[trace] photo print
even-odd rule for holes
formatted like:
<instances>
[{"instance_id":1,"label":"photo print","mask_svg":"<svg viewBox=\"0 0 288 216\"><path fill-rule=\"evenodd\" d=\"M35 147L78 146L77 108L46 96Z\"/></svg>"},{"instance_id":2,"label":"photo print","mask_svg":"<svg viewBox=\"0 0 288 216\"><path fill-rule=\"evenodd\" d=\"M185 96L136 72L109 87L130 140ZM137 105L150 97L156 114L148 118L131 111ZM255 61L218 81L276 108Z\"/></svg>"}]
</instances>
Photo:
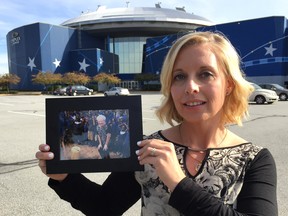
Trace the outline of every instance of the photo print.
<instances>
[{"instance_id":1,"label":"photo print","mask_svg":"<svg viewBox=\"0 0 288 216\"><path fill-rule=\"evenodd\" d=\"M141 98L140 94L131 96L107 97L80 97L46 98L46 143L50 145L51 150L55 155L53 160L47 162L47 173L51 174L56 173L74 173L97 172L126 171L132 171L143 170L143 166L140 166L135 151L138 149L137 142L143 139L142 121Z\"/></svg>"},{"instance_id":2,"label":"photo print","mask_svg":"<svg viewBox=\"0 0 288 216\"><path fill-rule=\"evenodd\" d=\"M130 158L130 143L129 120L129 109L118 109L116 110L109 110L67 111L60 112L59 117L61 134L59 146L60 150L60 160L69 160L92 159L105 159L126 158Z\"/></svg>"}]
</instances>

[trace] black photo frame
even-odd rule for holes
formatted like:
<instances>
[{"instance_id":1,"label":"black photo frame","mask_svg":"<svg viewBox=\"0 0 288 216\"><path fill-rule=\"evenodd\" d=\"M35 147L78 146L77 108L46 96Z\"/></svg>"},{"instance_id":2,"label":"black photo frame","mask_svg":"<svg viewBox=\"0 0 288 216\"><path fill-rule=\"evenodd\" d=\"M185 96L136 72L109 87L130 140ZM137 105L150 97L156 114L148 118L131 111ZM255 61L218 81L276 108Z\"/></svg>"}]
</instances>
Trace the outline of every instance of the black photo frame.
<instances>
[{"instance_id":1,"label":"black photo frame","mask_svg":"<svg viewBox=\"0 0 288 216\"><path fill-rule=\"evenodd\" d=\"M51 152L54 152L54 160L47 160L47 174L68 173L110 172L140 171L144 169L139 163L135 152L138 148L137 141L144 139L143 138L141 100L141 95L132 95L130 96L121 96L103 97L99 96L85 97L46 98L46 143L50 145ZM105 142L110 139L109 144L105 146Z\"/></svg>"}]
</instances>

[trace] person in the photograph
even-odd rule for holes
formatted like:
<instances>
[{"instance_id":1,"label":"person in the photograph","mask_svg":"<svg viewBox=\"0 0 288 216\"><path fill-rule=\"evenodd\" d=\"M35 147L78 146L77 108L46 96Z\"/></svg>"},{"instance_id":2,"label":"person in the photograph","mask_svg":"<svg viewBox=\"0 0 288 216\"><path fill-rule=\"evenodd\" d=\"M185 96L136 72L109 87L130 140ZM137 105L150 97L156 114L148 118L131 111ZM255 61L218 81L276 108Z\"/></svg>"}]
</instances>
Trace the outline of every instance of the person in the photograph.
<instances>
[{"instance_id":1,"label":"person in the photograph","mask_svg":"<svg viewBox=\"0 0 288 216\"><path fill-rule=\"evenodd\" d=\"M119 133L119 129L118 124L115 117L113 119L112 117L108 123L108 125L110 128L111 135L110 140L110 147L114 148L115 149L115 143L117 139L117 137ZM112 147L113 145L114 147Z\"/></svg>"},{"instance_id":2,"label":"person in the photograph","mask_svg":"<svg viewBox=\"0 0 288 216\"><path fill-rule=\"evenodd\" d=\"M91 159L101 159L101 157L97 147L90 144L88 138L89 121L90 117L89 112L84 111L79 113L72 112L68 112L64 119L64 122L70 122L68 123L61 123L65 129L60 138L60 160L68 160ZM65 127L66 124L66 129Z\"/></svg>"},{"instance_id":3,"label":"person in the photograph","mask_svg":"<svg viewBox=\"0 0 288 216\"><path fill-rule=\"evenodd\" d=\"M110 127L106 124L106 117L103 115L98 115L96 118L97 122L96 131L97 133L98 149L103 159L104 158L108 158L110 157L109 154L110 149L108 149L109 147L111 136L111 131Z\"/></svg>"},{"instance_id":4,"label":"person in the photograph","mask_svg":"<svg viewBox=\"0 0 288 216\"><path fill-rule=\"evenodd\" d=\"M161 91L163 95L163 100L157 111L157 115L161 121L167 122L172 126L154 133L137 142L139 148L136 152L140 164L144 166L144 171L130 172L112 172L102 185L91 181L81 174L67 174L47 175L46 170L46 160L52 160L54 156L50 149L49 144L41 144L36 156L39 160L39 166L43 173L50 177L49 186L58 194L60 198L70 202L72 206L87 215L121 215L141 198L141 215L146 216L167 215L180 216L225 216L248 215L277 216L277 178L275 162L269 150L251 142L237 135L228 129L228 125L235 124L242 125L242 121L248 114L248 98L254 88L246 80L240 68L240 59L235 49L223 34L209 32L197 32L186 34L174 42L164 61L161 73Z\"/></svg>"},{"instance_id":5,"label":"person in the photograph","mask_svg":"<svg viewBox=\"0 0 288 216\"><path fill-rule=\"evenodd\" d=\"M127 125L128 124L123 123L119 125L120 130L119 131L116 142L117 150L121 156L121 157L126 158L130 157L130 138L129 129Z\"/></svg>"},{"instance_id":6,"label":"person in the photograph","mask_svg":"<svg viewBox=\"0 0 288 216\"><path fill-rule=\"evenodd\" d=\"M91 146L96 147L98 146L97 138L96 133L97 135L96 128L96 124L97 126L96 119L96 111L89 110L87 114L87 141L86 143Z\"/></svg>"}]
</instances>

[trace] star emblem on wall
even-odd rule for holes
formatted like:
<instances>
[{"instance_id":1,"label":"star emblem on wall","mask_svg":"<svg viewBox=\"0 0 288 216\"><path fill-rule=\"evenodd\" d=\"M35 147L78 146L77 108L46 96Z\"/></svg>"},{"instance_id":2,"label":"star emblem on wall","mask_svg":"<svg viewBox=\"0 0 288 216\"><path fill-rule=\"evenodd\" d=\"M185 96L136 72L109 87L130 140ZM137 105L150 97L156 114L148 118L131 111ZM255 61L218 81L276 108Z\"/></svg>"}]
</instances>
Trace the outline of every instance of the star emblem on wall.
<instances>
[{"instance_id":1,"label":"star emblem on wall","mask_svg":"<svg viewBox=\"0 0 288 216\"><path fill-rule=\"evenodd\" d=\"M90 66L91 65L87 64L86 63L85 57L82 62L77 62L80 64L80 68L79 71L84 70L86 73L86 68Z\"/></svg>"},{"instance_id":2,"label":"star emblem on wall","mask_svg":"<svg viewBox=\"0 0 288 216\"><path fill-rule=\"evenodd\" d=\"M55 60L53 63L57 69L57 67L60 67L61 60L60 62L56 57Z\"/></svg>"},{"instance_id":3,"label":"star emblem on wall","mask_svg":"<svg viewBox=\"0 0 288 216\"><path fill-rule=\"evenodd\" d=\"M101 67L103 65L104 61L102 57L100 57L99 60Z\"/></svg>"},{"instance_id":4,"label":"star emblem on wall","mask_svg":"<svg viewBox=\"0 0 288 216\"><path fill-rule=\"evenodd\" d=\"M102 57L100 57L97 61L97 69L100 70L100 69L103 65L104 62Z\"/></svg>"},{"instance_id":5,"label":"star emblem on wall","mask_svg":"<svg viewBox=\"0 0 288 216\"><path fill-rule=\"evenodd\" d=\"M273 56L273 53L276 49L277 51L277 48L273 48L272 42L269 47L263 47L267 50L266 51L265 55L271 54L269 55Z\"/></svg>"},{"instance_id":6,"label":"star emblem on wall","mask_svg":"<svg viewBox=\"0 0 288 216\"><path fill-rule=\"evenodd\" d=\"M35 56L32 60L29 56L28 59L29 57L29 64L26 66L29 66L31 71L32 71L35 66L36 68L35 62L34 64Z\"/></svg>"}]
</instances>

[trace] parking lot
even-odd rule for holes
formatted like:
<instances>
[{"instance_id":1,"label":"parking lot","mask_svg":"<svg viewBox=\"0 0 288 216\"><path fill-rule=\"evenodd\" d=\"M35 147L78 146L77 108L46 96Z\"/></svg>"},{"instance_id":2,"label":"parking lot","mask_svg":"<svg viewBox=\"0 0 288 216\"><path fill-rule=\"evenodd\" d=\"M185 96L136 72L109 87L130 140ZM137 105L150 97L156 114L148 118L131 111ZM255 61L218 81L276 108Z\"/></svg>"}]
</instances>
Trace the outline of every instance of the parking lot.
<instances>
[{"instance_id":1,"label":"parking lot","mask_svg":"<svg viewBox=\"0 0 288 216\"><path fill-rule=\"evenodd\" d=\"M72 215L83 215L78 211L73 209L70 204L63 201L47 186L47 177L41 173L35 155L39 144L45 142L45 98L50 97L62 97L60 96L30 95L16 95L12 96L0 96L0 123L1 127L0 140L0 145L1 149L0 154L0 216L44 215L59 215L63 216ZM250 104L250 118L244 121L244 126L240 128L233 125L228 128L246 139L251 141L256 144L269 148L275 159L277 167L278 177L278 195L279 215L283 216L287 215L288 209L288 191L287 187L288 159L288 101L280 101L269 105L262 105ZM143 133L147 135L157 130L168 127L168 125L161 125L154 115L154 112L158 105L161 97L159 93L142 93L142 100L143 122ZM86 175L93 181L102 182L109 173L91 173ZM124 215L131 216L140 215L140 202L138 202ZM99 97L97 96L84 96L87 97Z\"/></svg>"}]
</instances>

